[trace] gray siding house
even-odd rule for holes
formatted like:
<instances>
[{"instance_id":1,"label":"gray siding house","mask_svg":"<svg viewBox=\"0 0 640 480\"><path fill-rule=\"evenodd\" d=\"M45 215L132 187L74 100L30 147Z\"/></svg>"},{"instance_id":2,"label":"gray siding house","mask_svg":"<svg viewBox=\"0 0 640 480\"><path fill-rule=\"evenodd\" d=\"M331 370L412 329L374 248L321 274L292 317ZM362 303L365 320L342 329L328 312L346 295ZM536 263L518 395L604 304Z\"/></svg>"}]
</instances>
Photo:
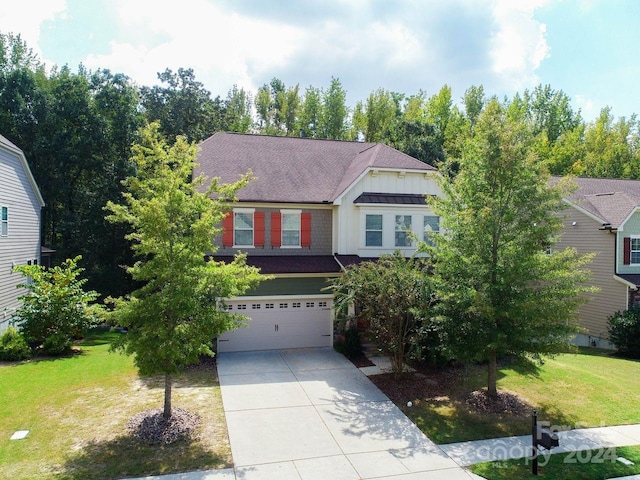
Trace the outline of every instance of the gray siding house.
<instances>
[{"instance_id":1,"label":"gray siding house","mask_svg":"<svg viewBox=\"0 0 640 480\"><path fill-rule=\"evenodd\" d=\"M41 242L40 244L41 212L44 202L22 150L0 134L0 332L10 325L13 314L19 304L18 297L23 293L16 286L24 280L21 275L13 272L13 267L20 264L40 263Z\"/></svg>"},{"instance_id":2,"label":"gray siding house","mask_svg":"<svg viewBox=\"0 0 640 480\"><path fill-rule=\"evenodd\" d=\"M579 315L581 325L586 332L576 338L578 344L612 348L607 339L607 319L614 313L640 304L640 181L634 180L583 178L575 178L578 189L566 199L568 206L564 213L564 228L560 241L553 247L560 249L570 246L576 248L579 253L597 253L589 268L592 272L591 284L599 288L598 292L590 295L590 301L580 308Z\"/></svg>"},{"instance_id":3,"label":"gray siding house","mask_svg":"<svg viewBox=\"0 0 640 480\"><path fill-rule=\"evenodd\" d=\"M209 178L218 177L224 182L234 182L251 169L255 179L237 193L238 200L223 222L223 236L216 241L215 261L229 261L236 252L246 252L248 263L275 277L247 294L226 301L226 309L250 316L249 326L222 335L218 340L218 351L232 351L331 346L333 335L332 293L323 290L329 279L340 275L345 266L399 249L409 256L417 249L405 231L410 230L421 239L440 225L426 201L426 195L440 195L436 169L382 143L356 142L224 133L220 132L201 142L195 175L203 174Z\"/></svg>"}]
</instances>

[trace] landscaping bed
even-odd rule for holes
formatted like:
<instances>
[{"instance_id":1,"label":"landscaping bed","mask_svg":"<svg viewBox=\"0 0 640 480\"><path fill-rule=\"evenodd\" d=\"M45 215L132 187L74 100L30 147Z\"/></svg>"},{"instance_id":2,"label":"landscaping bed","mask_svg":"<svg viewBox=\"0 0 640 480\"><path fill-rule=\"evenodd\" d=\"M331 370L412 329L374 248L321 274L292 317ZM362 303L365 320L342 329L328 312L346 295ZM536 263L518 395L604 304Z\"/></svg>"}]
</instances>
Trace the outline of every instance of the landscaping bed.
<instances>
[{"instance_id":1,"label":"landscaping bed","mask_svg":"<svg viewBox=\"0 0 640 480\"><path fill-rule=\"evenodd\" d=\"M637 387L637 380L640 376L640 362L615 357L604 351L593 349L581 349L579 354L564 354L548 360L539 368L507 362L499 367L498 385L502 398L497 402L490 401L484 392L486 381L486 365L451 366L439 368L422 365L413 365L417 372L396 380L390 373L369 377L428 437L437 443L447 443L528 434L531 423L531 411L537 408L539 418L563 429L640 423L640 411L633 406L640 404L640 391Z\"/></svg>"}]
</instances>

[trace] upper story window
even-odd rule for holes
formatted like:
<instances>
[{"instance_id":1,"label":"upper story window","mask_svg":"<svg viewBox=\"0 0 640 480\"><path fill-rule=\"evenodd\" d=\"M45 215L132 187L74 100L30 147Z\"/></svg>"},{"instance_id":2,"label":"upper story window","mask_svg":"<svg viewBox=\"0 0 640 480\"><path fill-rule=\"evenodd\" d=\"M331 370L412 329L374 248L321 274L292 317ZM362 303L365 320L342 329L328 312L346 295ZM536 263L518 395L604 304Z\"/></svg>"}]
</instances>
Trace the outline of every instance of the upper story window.
<instances>
[{"instance_id":1,"label":"upper story window","mask_svg":"<svg viewBox=\"0 0 640 480\"><path fill-rule=\"evenodd\" d=\"M252 246L254 243L254 223L253 212L234 211L234 245L241 246Z\"/></svg>"},{"instance_id":2,"label":"upper story window","mask_svg":"<svg viewBox=\"0 0 640 480\"><path fill-rule=\"evenodd\" d=\"M282 246L301 246L301 234L300 236L301 228L301 211L292 211L282 210Z\"/></svg>"},{"instance_id":3,"label":"upper story window","mask_svg":"<svg viewBox=\"0 0 640 480\"><path fill-rule=\"evenodd\" d=\"M640 264L640 237L632 237L630 243L630 258L631 264Z\"/></svg>"},{"instance_id":4,"label":"upper story window","mask_svg":"<svg viewBox=\"0 0 640 480\"><path fill-rule=\"evenodd\" d=\"M382 219L382 215L371 215L367 214L365 221L365 246L382 246L383 236L383 232L382 227L383 223Z\"/></svg>"},{"instance_id":5,"label":"upper story window","mask_svg":"<svg viewBox=\"0 0 640 480\"><path fill-rule=\"evenodd\" d=\"M410 235L412 230L412 219L411 215L395 215L395 247L407 247L411 246L411 239Z\"/></svg>"},{"instance_id":6,"label":"upper story window","mask_svg":"<svg viewBox=\"0 0 640 480\"><path fill-rule=\"evenodd\" d=\"M439 232L440 228L440 218L437 216L424 216L424 220L423 239L428 245L433 245L433 239L432 235Z\"/></svg>"},{"instance_id":7,"label":"upper story window","mask_svg":"<svg viewBox=\"0 0 640 480\"><path fill-rule=\"evenodd\" d=\"M3 206L2 208L1 206L0 225L0 236L8 236L8 207Z\"/></svg>"}]
</instances>

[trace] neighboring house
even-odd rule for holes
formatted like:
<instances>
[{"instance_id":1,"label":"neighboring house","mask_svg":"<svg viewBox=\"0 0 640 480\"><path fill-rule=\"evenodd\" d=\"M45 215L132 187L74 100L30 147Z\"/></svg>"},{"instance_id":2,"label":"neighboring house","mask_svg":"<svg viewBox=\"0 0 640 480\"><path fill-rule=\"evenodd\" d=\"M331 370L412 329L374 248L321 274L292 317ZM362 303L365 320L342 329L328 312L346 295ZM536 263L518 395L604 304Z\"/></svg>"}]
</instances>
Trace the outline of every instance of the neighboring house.
<instances>
[{"instance_id":1,"label":"neighboring house","mask_svg":"<svg viewBox=\"0 0 640 480\"><path fill-rule=\"evenodd\" d=\"M329 278L338 276L346 266L399 249L409 255L415 252L413 234L419 239L428 238L428 232L439 230L439 222L426 203L426 196L441 194L435 178L436 169L383 144L222 133L217 133L200 144L195 175L203 173L208 177L218 177L225 183L236 181L250 170L256 178L238 193L238 201L223 223L223 230L214 259L228 260L239 251L247 253L247 262L276 277L243 296L226 301L229 310L247 315L252 319L248 327L223 334L218 340L218 351L291 348L332 345L333 331L332 295L323 290Z\"/></svg>"},{"instance_id":2,"label":"neighboring house","mask_svg":"<svg viewBox=\"0 0 640 480\"><path fill-rule=\"evenodd\" d=\"M12 316L19 304L18 297L24 293L17 288L18 283L24 283L24 278L18 273L13 272L13 267L17 265L40 263L41 246L40 242L41 212L44 202L22 151L0 134L0 332L9 326Z\"/></svg>"},{"instance_id":3,"label":"neighboring house","mask_svg":"<svg viewBox=\"0 0 640 480\"><path fill-rule=\"evenodd\" d=\"M576 338L578 344L612 348L607 339L608 317L618 311L640 304L640 181L634 180L583 178L575 178L578 190L566 199L570 206L565 211L564 228L560 241L554 248L574 247L581 253L595 252L596 256L589 267L592 272L591 284L599 287L599 293L590 294L590 301L579 309L580 324L588 331Z\"/></svg>"}]
</instances>

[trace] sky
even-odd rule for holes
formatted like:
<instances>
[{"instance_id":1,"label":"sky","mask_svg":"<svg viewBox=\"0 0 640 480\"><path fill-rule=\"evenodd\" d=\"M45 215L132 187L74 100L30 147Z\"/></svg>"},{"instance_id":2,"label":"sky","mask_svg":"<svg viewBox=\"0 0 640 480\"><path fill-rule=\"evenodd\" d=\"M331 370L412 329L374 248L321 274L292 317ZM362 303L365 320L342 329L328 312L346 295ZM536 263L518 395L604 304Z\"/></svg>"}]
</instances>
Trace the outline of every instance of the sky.
<instances>
[{"instance_id":1,"label":"sky","mask_svg":"<svg viewBox=\"0 0 640 480\"><path fill-rule=\"evenodd\" d=\"M351 107L379 88L410 95L424 91L429 97L448 84L457 104L471 85L483 85L486 94L509 97L543 83L566 93L587 122L595 120L604 106L610 106L615 118L640 113L640 54L640 0L229 0L4 0L0 5L0 32L19 34L49 67L67 65L74 70L81 64L92 70L107 68L114 73L125 73L139 85L158 85L157 73L166 69L193 68L197 79L215 96L225 97L234 84L253 92L276 76L288 87L299 84L302 92L309 86L328 88L332 77L338 78L347 92L347 102Z\"/></svg>"}]
</instances>

